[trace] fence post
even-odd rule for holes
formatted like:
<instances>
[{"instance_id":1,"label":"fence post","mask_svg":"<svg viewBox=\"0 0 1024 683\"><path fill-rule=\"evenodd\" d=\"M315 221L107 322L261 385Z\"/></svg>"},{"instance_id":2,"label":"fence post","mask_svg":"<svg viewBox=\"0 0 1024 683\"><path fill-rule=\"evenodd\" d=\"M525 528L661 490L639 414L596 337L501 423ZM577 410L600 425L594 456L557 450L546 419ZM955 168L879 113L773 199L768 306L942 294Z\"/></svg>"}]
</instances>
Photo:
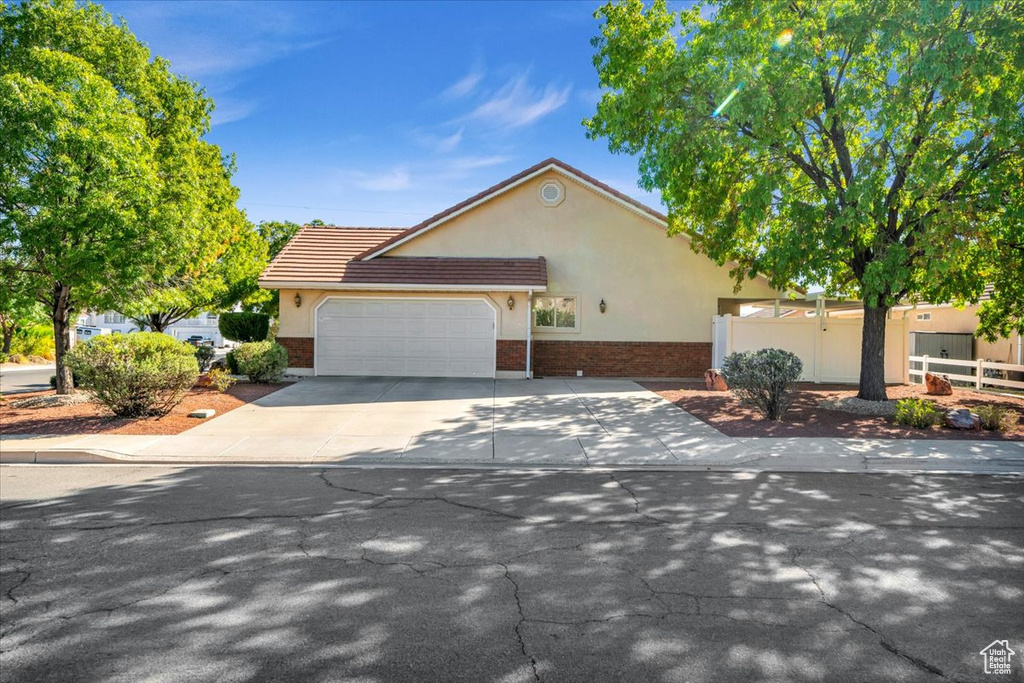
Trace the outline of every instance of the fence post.
<instances>
[{"instance_id":1,"label":"fence post","mask_svg":"<svg viewBox=\"0 0 1024 683\"><path fill-rule=\"evenodd\" d=\"M926 354L922 356L922 384L926 384L926 375L928 372L929 358L930 357Z\"/></svg>"},{"instance_id":2,"label":"fence post","mask_svg":"<svg viewBox=\"0 0 1024 683\"><path fill-rule=\"evenodd\" d=\"M984 359L977 359L976 382L976 389L981 390L983 385L984 367Z\"/></svg>"}]
</instances>

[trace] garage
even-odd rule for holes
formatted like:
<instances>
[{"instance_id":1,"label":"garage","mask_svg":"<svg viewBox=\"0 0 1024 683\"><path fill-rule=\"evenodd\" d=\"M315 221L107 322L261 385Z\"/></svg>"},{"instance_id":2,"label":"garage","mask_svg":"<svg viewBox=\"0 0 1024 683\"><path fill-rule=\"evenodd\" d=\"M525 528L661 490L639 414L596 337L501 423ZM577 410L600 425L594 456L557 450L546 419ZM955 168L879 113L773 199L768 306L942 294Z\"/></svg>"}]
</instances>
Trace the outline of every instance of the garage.
<instances>
[{"instance_id":1,"label":"garage","mask_svg":"<svg viewBox=\"0 0 1024 683\"><path fill-rule=\"evenodd\" d=\"M456 298L444 299L409 298L333 297L324 301L316 311L315 352L315 371L317 375L353 375L494 378L496 365L495 309L483 299Z\"/></svg>"}]
</instances>

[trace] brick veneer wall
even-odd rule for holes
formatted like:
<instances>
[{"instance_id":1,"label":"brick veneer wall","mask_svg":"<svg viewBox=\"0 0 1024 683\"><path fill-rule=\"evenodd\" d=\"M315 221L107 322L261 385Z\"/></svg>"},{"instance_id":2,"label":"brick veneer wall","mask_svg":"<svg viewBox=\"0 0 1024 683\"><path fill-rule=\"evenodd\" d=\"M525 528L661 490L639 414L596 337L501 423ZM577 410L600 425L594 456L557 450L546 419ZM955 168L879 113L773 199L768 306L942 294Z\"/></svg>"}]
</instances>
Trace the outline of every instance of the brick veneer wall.
<instances>
[{"instance_id":1,"label":"brick veneer wall","mask_svg":"<svg viewBox=\"0 0 1024 683\"><path fill-rule=\"evenodd\" d=\"M499 339L497 342L496 369L499 371L525 371L526 363L526 340L505 340Z\"/></svg>"},{"instance_id":2,"label":"brick veneer wall","mask_svg":"<svg viewBox=\"0 0 1024 683\"><path fill-rule=\"evenodd\" d=\"M285 347L288 353L288 360L289 367L296 368L314 368L314 342L313 338L301 337L277 337L276 341L280 344Z\"/></svg>"},{"instance_id":3,"label":"brick veneer wall","mask_svg":"<svg viewBox=\"0 0 1024 683\"><path fill-rule=\"evenodd\" d=\"M533 370L535 376L576 376L577 370L582 370L585 376L610 377L700 377L711 366L712 346L711 342L594 342L550 340L534 340L533 345Z\"/></svg>"}]
</instances>

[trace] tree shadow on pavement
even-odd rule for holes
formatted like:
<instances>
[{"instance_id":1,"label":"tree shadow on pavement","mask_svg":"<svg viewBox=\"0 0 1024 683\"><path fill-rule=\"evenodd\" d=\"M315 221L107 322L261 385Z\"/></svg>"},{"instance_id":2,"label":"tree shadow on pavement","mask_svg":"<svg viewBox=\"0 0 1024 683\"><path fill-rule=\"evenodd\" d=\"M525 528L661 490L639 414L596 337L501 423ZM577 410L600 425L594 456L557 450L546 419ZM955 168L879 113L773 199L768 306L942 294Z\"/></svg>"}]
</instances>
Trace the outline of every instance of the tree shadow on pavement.
<instances>
[{"instance_id":1,"label":"tree shadow on pavement","mask_svg":"<svg viewBox=\"0 0 1024 683\"><path fill-rule=\"evenodd\" d=\"M583 680L650 681L985 680L978 651L994 639L1021 637L1023 482L1013 477L742 474L224 468L114 470L79 490L15 500L10 467L2 510L0 560L0 679L7 681L264 681Z\"/></svg>"}]
</instances>

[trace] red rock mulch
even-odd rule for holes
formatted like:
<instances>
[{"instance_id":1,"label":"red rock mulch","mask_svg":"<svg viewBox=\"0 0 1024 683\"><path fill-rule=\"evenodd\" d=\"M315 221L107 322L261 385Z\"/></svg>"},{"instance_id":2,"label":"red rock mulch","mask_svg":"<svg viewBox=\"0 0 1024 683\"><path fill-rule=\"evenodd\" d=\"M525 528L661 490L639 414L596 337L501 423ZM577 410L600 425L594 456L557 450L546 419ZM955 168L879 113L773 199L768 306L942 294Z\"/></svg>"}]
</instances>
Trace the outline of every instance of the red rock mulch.
<instances>
[{"instance_id":1,"label":"red rock mulch","mask_svg":"<svg viewBox=\"0 0 1024 683\"><path fill-rule=\"evenodd\" d=\"M742 437L823 437L901 439L911 438L1024 440L1024 399L955 388L952 396L927 396L920 385L899 385L887 387L890 400L911 397L928 398L944 408L971 407L987 404L997 404L1015 410L1019 416L1017 424L1007 432L982 431L963 431L940 427L918 429L896 425L887 418L864 416L819 408L817 401L856 395L857 389L848 385L797 384L795 401L782 422L765 421L754 409L741 406L731 393L707 391L702 383L646 382L643 385L729 436Z\"/></svg>"},{"instance_id":2,"label":"red rock mulch","mask_svg":"<svg viewBox=\"0 0 1024 683\"><path fill-rule=\"evenodd\" d=\"M278 390L288 384L267 385L241 382L231 387L226 393L219 393L215 389L196 387L167 415L161 418L122 419L113 417L105 407L96 403L84 403L58 407L36 408L12 408L9 403L34 396L49 395L53 391L12 395L0 402L0 434L117 434L171 435L183 432L202 423L200 419L187 417L189 412L202 408L213 408L218 416Z\"/></svg>"}]
</instances>

